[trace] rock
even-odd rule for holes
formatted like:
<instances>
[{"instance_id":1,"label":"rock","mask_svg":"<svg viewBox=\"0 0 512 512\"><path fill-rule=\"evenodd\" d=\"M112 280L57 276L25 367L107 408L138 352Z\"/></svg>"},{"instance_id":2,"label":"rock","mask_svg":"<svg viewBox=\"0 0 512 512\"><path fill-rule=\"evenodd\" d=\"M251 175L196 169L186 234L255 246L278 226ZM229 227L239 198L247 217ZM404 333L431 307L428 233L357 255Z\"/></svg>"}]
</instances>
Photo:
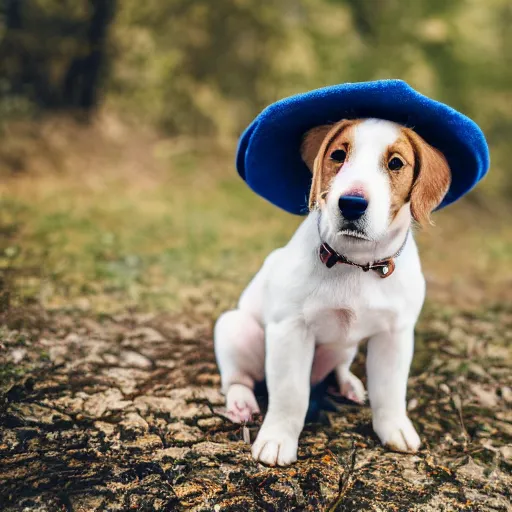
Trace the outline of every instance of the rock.
<instances>
[{"instance_id":1,"label":"rock","mask_svg":"<svg viewBox=\"0 0 512 512\"><path fill-rule=\"evenodd\" d=\"M512 409L509 409L504 411L496 413L496 418L505 422L512 424Z\"/></svg>"},{"instance_id":2,"label":"rock","mask_svg":"<svg viewBox=\"0 0 512 512\"><path fill-rule=\"evenodd\" d=\"M485 471L483 467L474 462L474 460L470 457L467 463L457 469L457 474L467 479L477 481L481 481L485 480Z\"/></svg>"},{"instance_id":3,"label":"rock","mask_svg":"<svg viewBox=\"0 0 512 512\"><path fill-rule=\"evenodd\" d=\"M116 355L108 353L107 353L103 355L103 361L107 364L113 366L117 365L119 363L119 359Z\"/></svg>"},{"instance_id":4,"label":"rock","mask_svg":"<svg viewBox=\"0 0 512 512\"><path fill-rule=\"evenodd\" d=\"M176 333L176 334L181 340L186 341L192 341L197 335L197 334L196 330L184 324L175 324L173 327Z\"/></svg>"},{"instance_id":5,"label":"rock","mask_svg":"<svg viewBox=\"0 0 512 512\"><path fill-rule=\"evenodd\" d=\"M16 364L20 363L25 357L28 351L24 348L17 348L12 350L10 355L13 363Z\"/></svg>"},{"instance_id":6,"label":"rock","mask_svg":"<svg viewBox=\"0 0 512 512\"><path fill-rule=\"evenodd\" d=\"M54 426L66 424L68 425L72 424L73 420L70 416L61 413L51 408L32 403L21 403L17 404L13 404L8 408L8 412L19 421L23 424L32 425Z\"/></svg>"},{"instance_id":7,"label":"rock","mask_svg":"<svg viewBox=\"0 0 512 512\"><path fill-rule=\"evenodd\" d=\"M512 445L505 445L507 446L502 446L499 450L504 460L509 463L512 463Z\"/></svg>"},{"instance_id":8,"label":"rock","mask_svg":"<svg viewBox=\"0 0 512 512\"><path fill-rule=\"evenodd\" d=\"M162 449L163 445L161 438L157 435L153 434L147 434L135 438L133 442L123 444L128 449L132 451L138 451L145 452Z\"/></svg>"},{"instance_id":9,"label":"rock","mask_svg":"<svg viewBox=\"0 0 512 512\"><path fill-rule=\"evenodd\" d=\"M143 413L150 411L160 413L167 413L172 414L176 410L183 407L185 405L184 401L173 399L166 397L142 396L135 398L134 404L137 409Z\"/></svg>"},{"instance_id":10,"label":"rock","mask_svg":"<svg viewBox=\"0 0 512 512\"><path fill-rule=\"evenodd\" d=\"M116 429L115 425L105 422L101 421L98 421L94 422L94 427L108 436L113 435Z\"/></svg>"},{"instance_id":11,"label":"rock","mask_svg":"<svg viewBox=\"0 0 512 512\"><path fill-rule=\"evenodd\" d=\"M448 334L448 339L456 345L465 345L467 336L466 332L459 327L453 327Z\"/></svg>"},{"instance_id":12,"label":"rock","mask_svg":"<svg viewBox=\"0 0 512 512\"><path fill-rule=\"evenodd\" d=\"M142 339L148 343L153 343L164 342L165 340L164 336L160 333L154 329L150 327L142 326L144 327L139 327L130 332L128 336L130 340L138 338ZM121 344L124 346L130 345L132 343L129 341L125 341Z\"/></svg>"},{"instance_id":13,"label":"rock","mask_svg":"<svg viewBox=\"0 0 512 512\"><path fill-rule=\"evenodd\" d=\"M483 379L488 380L490 376L489 375L485 370L481 364L471 363L469 363L468 366L470 373L474 375Z\"/></svg>"},{"instance_id":14,"label":"rock","mask_svg":"<svg viewBox=\"0 0 512 512\"><path fill-rule=\"evenodd\" d=\"M177 442L191 443L200 441L204 436L203 432L199 428L187 425L182 422L177 422L175 423L168 424L167 429L166 441L171 444Z\"/></svg>"},{"instance_id":15,"label":"rock","mask_svg":"<svg viewBox=\"0 0 512 512\"><path fill-rule=\"evenodd\" d=\"M510 359L510 349L511 348L497 345L491 345L487 347L487 355L489 358L506 361Z\"/></svg>"},{"instance_id":16,"label":"rock","mask_svg":"<svg viewBox=\"0 0 512 512\"><path fill-rule=\"evenodd\" d=\"M120 429L123 436L134 436L148 431L149 427L148 423L138 414L134 412L128 413L125 417L119 424Z\"/></svg>"},{"instance_id":17,"label":"rock","mask_svg":"<svg viewBox=\"0 0 512 512\"><path fill-rule=\"evenodd\" d=\"M450 388L445 383L441 383L439 386L439 389L445 393L448 394L452 393L451 392Z\"/></svg>"},{"instance_id":18,"label":"rock","mask_svg":"<svg viewBox=\"0 0 512 512\"><path fill-rule=\"evenodd\" d=\"M80 336L74 332L73 332L69 334L68 334L65 339L66 344L80 344L81 342L82 341Z\"/></svg>"},{"instance_id":19,"label":"rock","mask_svg":"<svg viewBox=\"0 0 512 512\"><path fill-rule=\"evenodd\" d=\"M158 461L167 459L176 460L184 459L186 455L190 452L191 448L187 447L171 447L160 450L156 451L154 455L154 460Z\"/></svg>"},{"instance_id":20,"label":"rock","mask_svg":"<svg viewBox=\"0 0 512 512\"><path fill-rule=\"evenodd\" d=\"M512 424L508 422L502 421L497 421L493 423L496 426L507 436L512 437Z\"/></svg>"},{"instance_id":21,"label":"rock","mask_svg":"<svg viewBox=\"0 0 512 512\"><path fill-rule=\"evenodd\" d=\"M415 397L408 402L407 409L408 411L412 411L417 408L418 404L418 401Z\"/></svg>"},{"instance_id":22,"label":"rock","mask_svg":"<svg viewBox=\"0 0 512 512\"><path fill-rule=\"evenodd\" d=\"M123 350L119 357L119 365L122 367L128 367L142 369L149 369L153 367L152 362L148 358L137 352L129 350Z\"/></svg>"},{"instance_id":23,"label":"rock","mask_svg":"<svg viewBox=\"0 0 512 512\"><path fill-rule=\"evenodd\" d=\"M501 389L501 395L504 401L508 404L512 404L512 390L511 388L507 386L503 386Z\"/></svg>"},{"instance_id":24,"label":"rock","mask_svg":"<svg viewBox=\"0 0 512 512\"><path fill-rule=\"evenodd\" d=\"M213 456L223 455L231 453L238 451L236 445L232 444L220 443L216 443L205 441L206 442L199 443L193 446L193 450L196 454L210 457ZM240 446L247 446L243 443L239 443Z\"/></svg>"},{"instance_id":25,"label":"rock","mask_svg":"<svg viewBox=\"0 0 512 512\"><path fill-rule=\"evenodd\" d=\"M450 329L448 324L445 322L438 320L432 320L429 324L429 329L430 329L435 332L444 336L448 334Z\"/></svg>"},{"instance_id":26,"label":"rock","mask_svg":"<svg viewBox=\"0 0 512 512\"><path fill-rule=\"evenodd\" d=\"M136 398L134 401L135 407L143 414L149 411L160 413L168 413L171 417L180 418L192 418L198 416L211 415L209 408L203 404L187 404L184 400L165 397L142 396Z\"/></svg>"},{"instance_id":27,"label":"rock","mask_svg":"<svg viewBox=\"0 0 512 512\"><path fill-rule=\"evenodd\" d=\"M209 418L204 418L200 419L197 421L197 425L202 428L209 429L222 425L224 422L221 418L217 417L211 417Z\"/></svg>"},{"instance_id":28,"label":"rock","mask_svg":"<svg viewBox=\"0 0 512 512\"><path fill-rule=\"evenodd\" d=\"M225 398L218 388L199 386L191 386L184 388L174 389L167 393L168 397L182 399L187 401L202 400L206 400L213 405L223 405L225 402Z\"/></svg>"},{"instance_id":29,"label":"rock","mask_svg":"<svg viewBox=\"0 0 512 512\"><path fill-rule=\"evenodd\" d=\"M498 402L498 398L494 389L485 389L482 385L474 383L470 385L470 389L477 399L481 405L488 408L492 408L496 406Z\"/></svg>"},{"instance_id":30,"label":"rock","mask_svg":"<svg viewBox=\"0 0 512 512\"><path fill-rule=\"evenodd\" d=\"M177 362L173 360L157 360L155 363L157 367L161 367L171 369L175 368L177 366Z\"/></svg>"},{"instance_id":31,"label":"rock","mask_svg":"<svg viewBox=\"0 0 512 512\"><path fill-rule=\"evenodd\" d=\"M146 371L139 370L134 368L122 368L114 367L112 368L107 368L103 370L102 374L110 380L115 387L119 388L124 395L130 395L136 392L138 384L148 379L150 374Z\"/></svg>"},{"instance_id":32,"label":"rock","mask_svg":"<svg viewBox=\"0 0 512 512\"><path fill-rule=\"evenodd\" d=\"M91 395L83 404L83 411L92 417L99 418L107 411L115 411L124 409L132 403L131 401L122 399L124 398L121 392L115 388L111 388L106 391Z\"/></svg>"},{"instance_id":33,"label":"rock","mask_svg":"<svg viewBox=\"0 0 512 512\"><path fill-rule=\"evenodd\" d=\"M65 363L69 351L67 346L63 345L58 345L49 347L48 352L49 357L52 362L56 365L60 365Z\"/></svg>"},{"instance_id":34,"label":"rock","mask_svg":"<svg viewBox=\"0 0 512 512\"><path fill-rule=\"evenodd\" d=\"M48 400L45 400L45 403L51 404L52 403L56 405L61 409L65 409L67 414L78 414L82 412L84 402L83 398L75 396L75 397L68 396L64 396L60 398L52 401Z\"/></svg>"}]
</instances>

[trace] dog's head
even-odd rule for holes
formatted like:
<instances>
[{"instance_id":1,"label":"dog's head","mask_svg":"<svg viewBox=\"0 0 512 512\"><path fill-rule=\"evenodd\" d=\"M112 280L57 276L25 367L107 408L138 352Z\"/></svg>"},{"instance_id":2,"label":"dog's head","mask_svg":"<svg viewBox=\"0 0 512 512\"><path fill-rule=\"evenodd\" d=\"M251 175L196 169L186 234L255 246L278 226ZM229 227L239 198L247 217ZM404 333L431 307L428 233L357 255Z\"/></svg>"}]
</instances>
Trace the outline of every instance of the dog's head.
<instances>
[{"instance_id":1,"label":"dog's head","mask_svg":"<svg viewBox=\"0 0 512 512\"><path fill-rule=\"evenodd\" d=\"M306 134L301 149L302 157L313 174L309 203L310 209L319 208L329 219L330 226L340 234L358 238L376 241L385 235L395 219L410 212L417 223L424 224L430 221L430 213L440 204L450 185L451 173L445 157L412 130L389 121L376 119L344 120L332 125L325 125L314 128Z\"/></svg>"}]
</instances>

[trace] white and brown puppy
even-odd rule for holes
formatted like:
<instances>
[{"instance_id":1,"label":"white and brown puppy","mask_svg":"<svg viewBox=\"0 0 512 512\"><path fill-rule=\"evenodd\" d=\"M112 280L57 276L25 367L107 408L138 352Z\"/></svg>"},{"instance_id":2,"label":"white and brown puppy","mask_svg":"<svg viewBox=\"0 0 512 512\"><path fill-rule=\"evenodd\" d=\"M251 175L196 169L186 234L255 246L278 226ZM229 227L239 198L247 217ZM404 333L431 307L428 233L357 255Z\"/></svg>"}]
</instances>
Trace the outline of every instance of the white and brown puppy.
<instances>
[{"instance_id":1,"label":"white and brown puppy","mask_svg":"<svg viewBox=\"0 0 512 512\"><path fill-rule=\"evenodd\" d=\"M416 452L420 445L420 439L406 413L406 389L414 342L414 328L424 300L425 286L415 241L410 233L412 219L425 224L446 193L450 183L450 171L445 157L413 131L392 122L376 119L343 120L336 124L317 127L308 132L302 146L302 157L313 173L309 214L287 245L271 253L240 299L237 309L224 313L215 325L215 349L230 418L239 423L247 420L259 410L253 391L255 382L266 379L269 395L268 411L252 449L254 458L270 465L287 465L296 460L298 443L307 411L311 384L318 383L334 369L342 395L362 403L365 399L365 390L360 380L349 370L360 342L368 340L367 365L368 394L373 416L373 427L383 444L397 451ZM329 257L341 262L329 268Z\"/></svg>"}]
</instances>

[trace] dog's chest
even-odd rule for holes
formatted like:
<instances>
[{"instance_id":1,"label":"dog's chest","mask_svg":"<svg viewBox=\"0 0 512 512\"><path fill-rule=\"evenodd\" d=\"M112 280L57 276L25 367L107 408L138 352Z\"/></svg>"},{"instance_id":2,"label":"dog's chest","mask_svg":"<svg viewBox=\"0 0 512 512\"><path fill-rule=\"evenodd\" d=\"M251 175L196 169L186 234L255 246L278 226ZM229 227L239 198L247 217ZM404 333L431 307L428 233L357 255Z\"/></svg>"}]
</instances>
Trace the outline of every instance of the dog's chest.
<instances>
[{"instance_id":1,"label":"dog's chest","mask_svg":"<svg viewBox=\"0 0 512 512\"><path fill-rule=\"evenodd\" d=\"M333 343L342 340L350 344L359 342L379 332L392 329L400 315L407 314L404 298L399 295L393 287L382 286L383 282L373 280L371 275L364 276L364 278L345 286L336 288L329 286L329 291L317 293L305 304L305 319L314 331L317 343Z\"/></svg>"}]
</instances>

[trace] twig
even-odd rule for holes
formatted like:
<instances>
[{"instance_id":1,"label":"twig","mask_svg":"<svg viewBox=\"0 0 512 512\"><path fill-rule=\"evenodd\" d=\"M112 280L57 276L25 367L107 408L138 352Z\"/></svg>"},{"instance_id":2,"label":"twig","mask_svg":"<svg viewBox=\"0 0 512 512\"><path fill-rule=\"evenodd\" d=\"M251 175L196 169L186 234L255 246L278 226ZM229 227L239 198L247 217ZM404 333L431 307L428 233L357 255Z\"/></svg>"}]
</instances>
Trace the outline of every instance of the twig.
<instances>
[{"instance_id":1,"label":"twig","mask_svg":"<svg viewBox=\"0 0 512 512\"><path fill-rule=\"evenodd\" d=\"M452 395L452 401L454 406L457 411L462 432L464 439L464 448L466 451L467 445L471 442L471 438L465 426L463 417L462 408L462 400L459 394L456 393Z\"/></svg>"},{"instance_id":2,"label":"twig","mask_svg":"<svg viewBox=\"0 0 512 512\"><path fill-rule=\"evenodd\" d=\"M329 512L335 512L343 500L347 491L351 487L352 483L352 475L354 471L356 459L356 455L357 449L353 441L350 455L348 462L346 459L343 465L344 470L340 478L339 485L339 491L337 496L333 502L325 509Z\"/></svg>"}]
</instances>

